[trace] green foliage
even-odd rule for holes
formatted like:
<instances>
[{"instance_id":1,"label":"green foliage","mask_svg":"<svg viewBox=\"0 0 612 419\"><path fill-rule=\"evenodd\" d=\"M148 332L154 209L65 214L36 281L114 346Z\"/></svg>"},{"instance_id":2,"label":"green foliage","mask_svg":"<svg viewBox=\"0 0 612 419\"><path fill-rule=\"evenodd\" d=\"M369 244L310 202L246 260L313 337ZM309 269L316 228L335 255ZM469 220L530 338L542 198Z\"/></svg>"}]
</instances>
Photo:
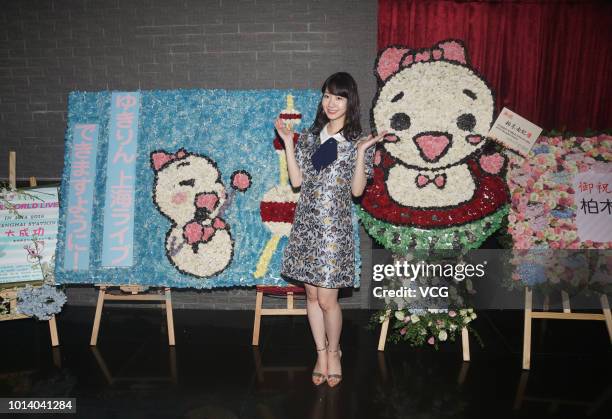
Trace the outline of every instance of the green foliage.
<instances>
[{"instance_id":1,"label":"green foliage","mask_svg":"<svg viewBox=\"0 0 612 419\"><path fill-rule=\"evenodd\" d=\"M428 344L433 346L437 351L439 343L447 341L454 342L464 326L475 337L481 346L484 346L478 333L471 326L471 322L477 318L476 314L473 309L450 310L441 312L428 311L417 314L412 314L406 310L382 310L374 314L370 320L370 328L374 329L378 324L383 323L388 315L390 323L386 340L394 343L407 342L414 347L422 346Z\"/></svg>"}]
</instances>

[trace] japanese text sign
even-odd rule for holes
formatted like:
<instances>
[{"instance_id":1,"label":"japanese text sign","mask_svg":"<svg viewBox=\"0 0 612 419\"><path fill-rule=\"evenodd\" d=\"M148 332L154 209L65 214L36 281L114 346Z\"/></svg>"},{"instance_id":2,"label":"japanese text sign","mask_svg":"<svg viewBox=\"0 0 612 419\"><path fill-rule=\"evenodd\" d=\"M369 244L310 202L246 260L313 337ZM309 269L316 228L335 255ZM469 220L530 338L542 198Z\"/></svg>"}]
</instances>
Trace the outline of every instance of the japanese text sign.
<instances>
[{"instance_id":1,"label":"japanese text sign","mask_svg":"<svg viewBox=\"0 0 612 419\"><path fill-rule=\"evenodd\" d=\"M140 94L136 92L116 92L112 94L108 153L107 162L107 174L105 196L102 265L108 267L118 267L133 266L134 208L134 195L136 172L136 158L138 138L138 123L140 103Z\"/></svg>"},{"instance_id":2,"label":"japanese text sign","mask_svg":"<svg viewBox=\"0 0 612 419\"><path fill-rule=\"evenodd\" d=\"M594 242L612 242L612 172L604 173L599 173L591 171L577 174L574 178L573 185L575 192L576 214L576 222L578 231L578 235L581 241L585 241L590 240Z\"/></svg>"},{"instance_id":3,"label":"japanese text sign","mask_svg":"<svg viewBox=\"0 0 612 419\"><path fill-rule=\"evenodd\" d=\"M57 237L59 212L58 191L56 187L27 189L23 194L14 193L8 196L8 200L18 215L13 212L5 204L0 204L0 283L9 283L33 281L39 281L43 279L41 264L50 262L55 253Z\"/></svg>"},{"instance_id":4,"label":"japanese text sign","mask_svg":"<svg viewBox=\"0 0 612 419\"><path fill-rule=\"evenodd\" d=\"M64 266L65 270L86 270L89 266L92 211L94 194L93 184L96 174L96 161L99 131L99 126L95 124L75 124L73 128L73 137L74 141L71 154L70 176L68 186L68 205L66 227L66 240Z\"/></svg>"}]
</instances>

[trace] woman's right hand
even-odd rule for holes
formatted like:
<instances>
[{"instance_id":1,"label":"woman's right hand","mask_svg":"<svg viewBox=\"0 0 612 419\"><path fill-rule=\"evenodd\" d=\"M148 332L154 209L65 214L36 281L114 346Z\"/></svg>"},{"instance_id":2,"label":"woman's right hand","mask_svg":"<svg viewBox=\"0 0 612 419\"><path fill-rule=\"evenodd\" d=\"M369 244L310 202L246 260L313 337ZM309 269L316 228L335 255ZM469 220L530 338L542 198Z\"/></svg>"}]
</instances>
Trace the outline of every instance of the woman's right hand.
<instances>
[{"instance_id":1,"label":"woman's right hand","mask_svg":"<svg viewBox=\"0 0 612 419\"><path fill-rule=\"evenodd\" d=\"M286 127L284 122L279 117L275 122L275 127L278 134L285 146L285 150L287 162L287 167L291 184L295 188L301 187L302 182L302 175L301 170L296 160L296 152L293 141L294 135L294 130Z\"/></svg>"},{"instance_id":2,"label":"woman's right hand","mask_svg":"<svg viewBox=\"0 0 612 419\"><path fill-rule=\"evenodd\" d=\"M275 122L275 127L278 134L284 143L286 148L288 143L289 144L293 145L294 130L288 129L285 124L281 119L282 118L277 118Z\"/></svg>"}]
</instances>

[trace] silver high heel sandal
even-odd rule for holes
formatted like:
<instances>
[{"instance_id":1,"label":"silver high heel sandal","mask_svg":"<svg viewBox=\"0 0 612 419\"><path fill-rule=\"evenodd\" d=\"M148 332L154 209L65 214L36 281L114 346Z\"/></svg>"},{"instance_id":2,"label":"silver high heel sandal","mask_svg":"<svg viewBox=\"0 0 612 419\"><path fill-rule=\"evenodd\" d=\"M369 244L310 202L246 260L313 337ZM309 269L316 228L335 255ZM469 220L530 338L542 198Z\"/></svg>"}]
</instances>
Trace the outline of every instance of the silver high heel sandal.
<instances>
[{"instance_id":1,"label":"silver high heel sandal","mask_svg":"<svg viewBox=\"0 0 612 419\"><path fill-rule=\"evenodd\" d=\"M330 387L334 387L338 385L342 380L342 374L329 374L328 372L327 378L327 382ZM342 356L342 352L339 346L338 345L338 349L334 351L328 349L327 352L330 353L338 353L340 360ZM334 383L336 384L331 384L330 379L338 380Z\"/></svg>"},{"instance_id":2,"label":"silver high heel sandal","mask_svg":"<svg viewBox=\"0 0 612 419\"><path fill-rule=\"evenodd\" d=\"M312 374L312 382L317 386L321 385L327 381L327 376L321 372L313 371ZM316 349L317 352L326 351L328 347L325 347L320 349ZM322 379L319 383L315 382L316 378L317 380L318 378L322 378Z\"/></svg>"}]
</instances>

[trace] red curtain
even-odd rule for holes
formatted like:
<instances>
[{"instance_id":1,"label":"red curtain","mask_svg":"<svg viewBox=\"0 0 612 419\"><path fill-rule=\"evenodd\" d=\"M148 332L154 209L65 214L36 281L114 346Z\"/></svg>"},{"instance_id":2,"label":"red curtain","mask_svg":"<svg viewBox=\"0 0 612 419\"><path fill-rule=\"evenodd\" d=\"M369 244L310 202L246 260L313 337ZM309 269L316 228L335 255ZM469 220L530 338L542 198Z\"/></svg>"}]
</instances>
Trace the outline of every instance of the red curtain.
<instances>
[{"instance_id":1,"label":"red curtain","mask_svg":"<svg viewBox=\"0 0 612 419\"><path fill-rule=\"evenodd\" d=\"M379 0L378 25L378 50L394 44L405 45L411 48L431 47L440 40L454 38L463 40L471 63L488 81L495 91L498 111L505 106L546 129L564 129L580 132L587 129L602 130L612 128L612 5L605 1L501 1Z\"/></svg>"}]
</instances>

